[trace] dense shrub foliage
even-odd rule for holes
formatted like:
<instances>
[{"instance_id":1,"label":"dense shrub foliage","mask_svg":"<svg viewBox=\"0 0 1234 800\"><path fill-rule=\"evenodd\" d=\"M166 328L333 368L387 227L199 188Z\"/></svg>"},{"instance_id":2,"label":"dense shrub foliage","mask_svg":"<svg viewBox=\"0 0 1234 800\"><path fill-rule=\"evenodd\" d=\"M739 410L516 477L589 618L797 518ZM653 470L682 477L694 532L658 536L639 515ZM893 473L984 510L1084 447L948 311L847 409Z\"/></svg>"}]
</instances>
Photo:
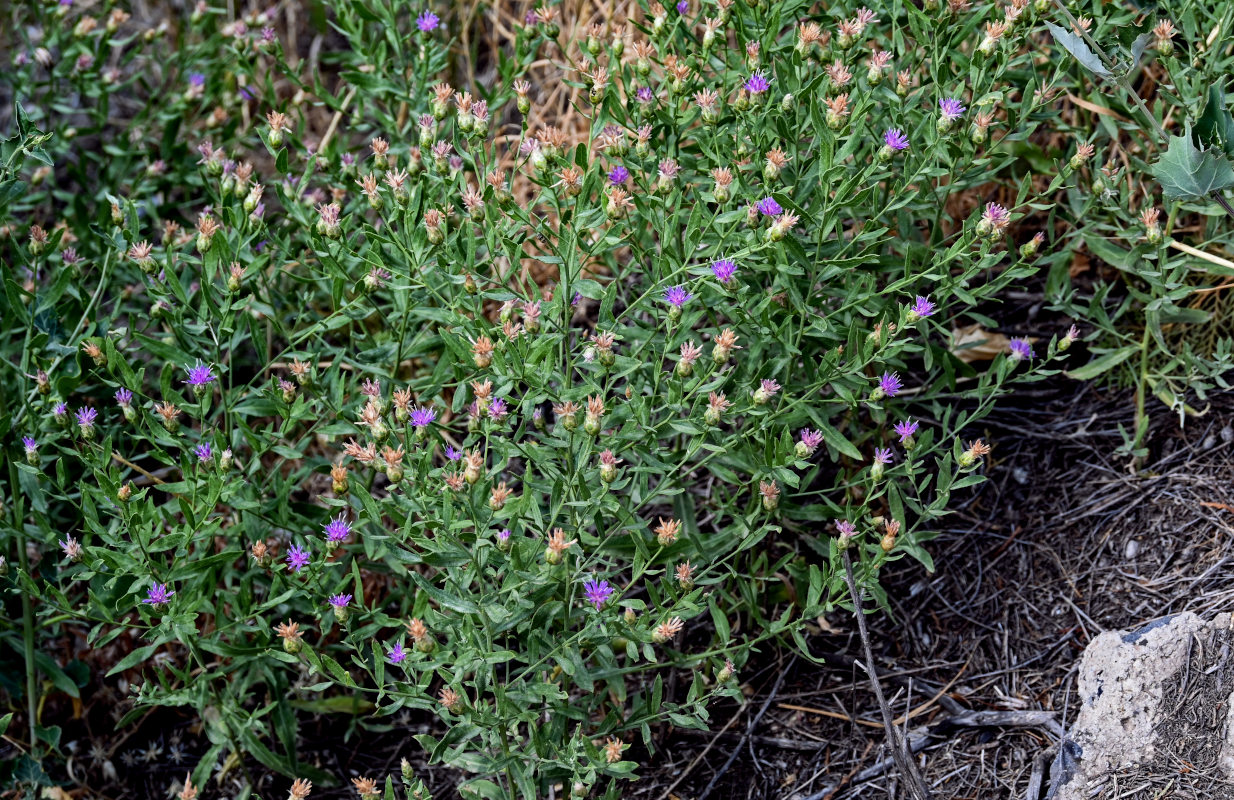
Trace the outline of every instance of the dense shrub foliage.
<instances>
[{"instance_id":1,"label":"dense shrub foliage","mask_svg":"<svg viewBox=\"0 0 1234 800\"><path fill-rule=\"evenodd\" d=\"M1034 275L1053 242L1017 221L1048 218L1057 194L1078 187L1095 149L1083 136L1063 138L1041 178L1023 154L1036 130L1056 119L1056 84L1076 66L1023 45L1048 5L891 4L818 10L802 1L653 4L628 19L577 31L551 5L534 10L485 78L461 85L455 37L468 22L379 0L349 0L330 5L325 49L307 66L275 19L206 6L158 26L114 8L28 5L4 82L18 102L0 162L6 372L0 426L10 459L3 531L10 607L25 615L4 641L32 667L3 688L34 716L34 747L57 748L60 729L37 723L38 672L60 691L124 674L137 698L121 727L161 704L201 716L212 746L191 772L200 788L220 760L240 755L297 780L292 796L334 779L297 758L297 707L383 719L407 709L436 723L415 741L423 759L461 769L465 797L544 797L552 787L615 798L638 766L624 754L662 722L703 728L717 696L737 696L743 664L767 640L794 641L808 654L802 623L850 603L840 556L847 549L861 586L881 603L880 568L909 556L931 569L930 538L954 491L978 484L988 448L975 424L1013 381L1043 378L1077 331L994 347L980 334L959 340L952 328L996 329L987 313L1009 289ZM114 660L67 664L37 655L44 640L68 635ZM547 59L580 100L572 110L541 104L555 88L525 79ZM427 796L408 765L401 778L410 797ZM684 689L666 694L669 671L688 670Z\"/></svg>"}]
</instances>

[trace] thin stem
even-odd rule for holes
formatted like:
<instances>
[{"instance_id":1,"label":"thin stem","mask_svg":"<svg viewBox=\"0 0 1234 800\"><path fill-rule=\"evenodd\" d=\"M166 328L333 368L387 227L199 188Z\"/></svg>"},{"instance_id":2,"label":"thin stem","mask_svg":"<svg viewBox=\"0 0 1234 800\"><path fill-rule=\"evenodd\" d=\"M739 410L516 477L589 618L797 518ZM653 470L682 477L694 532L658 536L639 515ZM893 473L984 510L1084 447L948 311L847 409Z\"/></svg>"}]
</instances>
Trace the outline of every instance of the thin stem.
<instances>
[{"instance_id":1,"label":"thin stem","mask_svg":"<svg viewBox=\"0 0 1234 800\"><path fill-rule=\"evenodd\" d=\"M842 553L845 570L845 576L854 608L865 659L864 667L868 675L880 709L885 729L889 738L893 758L907 784L910 795L916 800L930 800L931 796L908 750L899 728L895 725L892 714L881 688L875 667L862 607L863 597L859 592L855 581L851 558L846 548Z\"/></svg>"}]
</instances>

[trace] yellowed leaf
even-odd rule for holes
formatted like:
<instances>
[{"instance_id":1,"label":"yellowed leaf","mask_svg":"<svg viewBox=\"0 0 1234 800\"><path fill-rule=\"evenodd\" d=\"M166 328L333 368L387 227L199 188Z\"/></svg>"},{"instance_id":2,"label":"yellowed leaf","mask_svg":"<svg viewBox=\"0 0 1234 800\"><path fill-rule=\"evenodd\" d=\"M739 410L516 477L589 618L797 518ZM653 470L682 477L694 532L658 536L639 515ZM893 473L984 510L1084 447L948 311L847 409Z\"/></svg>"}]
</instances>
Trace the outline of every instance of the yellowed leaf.
<instances>
[{"instance_id":1,"label":"yellowed leaf","mask_svg":"<svg viewBox=\"0 0 1234 800\"><path fill-rule=\"evenodd\" d=\"M970 325L952 329L950 352L965 363L991 360L999 354L1007 351L1011 340L1003 334L987 332L978 322Z\"/></svg>"}]
</instances>

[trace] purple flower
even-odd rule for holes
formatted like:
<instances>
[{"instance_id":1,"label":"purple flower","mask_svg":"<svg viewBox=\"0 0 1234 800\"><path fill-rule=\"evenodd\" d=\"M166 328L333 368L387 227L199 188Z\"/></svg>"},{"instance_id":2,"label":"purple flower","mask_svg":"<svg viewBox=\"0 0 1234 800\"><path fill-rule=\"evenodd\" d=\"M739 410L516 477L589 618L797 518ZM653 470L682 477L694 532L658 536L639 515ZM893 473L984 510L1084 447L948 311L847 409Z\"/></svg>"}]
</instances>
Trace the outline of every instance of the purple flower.
<instances>
[{"instance_id":1,"label":"purple flower","mask_svg":"<svg viewBox=\"0 0 1234 800\"><path fill-rule=\"evenodd\" d=\"M683 15L687 13L689 7L688 0L680 0L676 4L676 9L678 13Z\"/></svg>"},{"instance_id":2,"label":"purple flower","mask_svg":"<svg viewBox=\"0 0 1234 800\"><path fill-rule=\"evenodd\" d=\"M286 561L290 570L294 572L298 572L309 564L310 560L310 555L309 550L292 545L287 556Z\"/></svg>"},{"instance_id":3,"label":"purple flower","mask_svg":"<svg viewBox=\"0 0 1234 800\"><path fill-rule=\"evenodd\" d=\"M749 92L756 95L767 91L770 87L769 80L760 72L756 72L744 83L744 88Z\"/></svg>"},{"instance_id":4,"label":"purple flower","mask_svg":"<svg viewBox=\"0 0 1234 800\"><path fill-rule=\"evenodd\" d=\"M27 436L23 436L22 441L24 448L28 451L37 449L37 441L33 437Z\"/></svg>"},{"instance_id":5,"label":"purple flower","mask_svg":"<svg viewBox=\"0 0 1234 800\"><path fill-rule=\"evenodd\" d=\"M89 428L93 426L98 415L97 410L91 407L83 407L76 412L76 417L78 424L84 428Z\"/></svg>"},{"instance_id":6,"label":"purple flower","mask_svg":"<svg viewBox=\"0 0 1234 800\"><path fill-rule=\"evenodd\" d=\"M335 610L346 608L350 603L353 596L350 594L338 594L329 597L328 602Z\"/></svg>"},{"instance_id":7,"label":"purple flower","mask_svg":"<svg viewBox=\"0 0 1234 800\"><path fill-rule=\"evenodd\" d=\"M66 402L58 402L53 409L53 416L58 419L62 419L68 415L68 410Z\"/></svg>"},{"instance_id":8,"label":"purple flower","mask_svg":"<svg viewBox=\"0 0 1234 800\"><path fill-rule=\"evenodd\" d=\"M838 520L836 523L837 530L843 538L850 538L856 534L856 529L853 523L848 520Z\"/></svg>"},{"instance_id":9,"label":"purple flower","mask_svg":"<svg viewBox=\"0 0 1234 800\"><path fill-rule=\"evenodd\" d=\"M676 309L682 308L693 296L691 293L687 292L684 286L680 285L668 288L665 292L664 300Z\"/></svg>"},{"instance_id":10,"label":"purple flower","mask_svg":"<svg viewBox=\"0 0 1234 800\"><path fill-rule=\"evenodd\" d=\"M508 529L503 529L497 533L497 538L499 542L503 543L508 542L511 536L511 531L507 528Z\"/></svg>"},{"instance_id":11,"label":"purple flower","mask_svg":"<svg viewBox=\"0 0 1234 800\"><path fill-rule=\"evenodd\" d=\"M609 584L607 580L600 581L587 581L584 585L586 599L593 604L596 609L600 608L615 591Z\"/></svg>"},{"instance_id":12,"label":"purple flower","mask_svg":"<svg viewBox=\"0 0 1234 800\"><path fill-rule=\"evenodd\" d=\"M239 92L240 96L247 100L251 100L255 99L255 94L247 87L240 87Z\"/></svg>"},{"instance_id":13,"label":"purple flower","mask_svg":"<svg viewBox=\"0 0 1234 800\"><path fill-rule=\"evenodd\" d=\"M887 130L883 137L885 145L893 151L901 151L907 149L910 145L909 138L899 129L893 128Z\"/></svg>"},{"instance_id":14,"label":"purple flower","mask_svg":"<svg viewBox=\"0 0 1234 800\"><path fill-rule=\"evenodd\" d=\"M275 29L267 26L262 29L261 34L261 40L265 43L273 43L277 38Z\"/></svg>"},{"instance_id":15,"label":"purple flower","mask_svg":"<svg viewBox=\"0 0 1234 800\"><path fill-rule=\"evenodd\" d=\"M613 167L608 176L611 184L615 186L623 185L630 179L630 174L626 168L622 165L618 165Z\"/></svg>"},{"instance_id":16,"label":"purple flower","mask_svg":"<svg viewBox=\"0 0 1234 800\"><path fill-rule=\"evenodd\" d=\"M185 383L191 386L203 386L215 381L217 376L213 375L211 366L200 364L192 367L187 367L188 373L188 377Z\"/></svg>"},{"instance_id":17,"label":"purple flower","mask_svg":"<svg viewBox=\"0 0 1234 800\"><path fill-rule=\"evenodd\" d=\"M212 458L212 449L209 443L202 442L193 449L200 463L204 463L210 461Z\"/></svg>"},{"instance_id":18,"label":"purple flower","mask_svg":"<svg viewBox=\"0 0 1234 800\"><path fill-rule=\"evenodd\" d=\"M917 431L919 427L919 422L912 420L906 420L896 424L893 429L899 437L899 442L904 445Z\"/></svg>"},{"instance_id":19,"label":"purple flower","mask_svg":"<svg viewBox=\"0 0 1234 800\"><path fill-rule=\"evenodd\" d=\"M430 11L425 11L417 17L417 27L422 32L430 32L436 29L439 25L440 19L437 15Z\"/></svg>"},{"instance_id":20,"label":"purple flower","mask_svg":"<svg viewBox=\"0 0 1234 800\"><path fill-rule=\"evenodd\" d=\"M194 72L189 74L189 82L192 87L200 87L204 86L205 80L205 74Z\"/></svg>"},{"instance_id":21,"label":"purple flower","mask_svg":"<svg viewBox=\"0 0 1234 800\"><path fill-rule=\"evenodd\" d=\"M654 99L654 91L649 87L640 87L636 92L636 97L637 101L643 104L651 103Z\"/></svg>"},{"instance_id":22,"label":"purple flower","mask_svg":"<svg viewBox=\"0 0 1234 800\"><path fill-rule=\"evenodd\" d=\"M140 602L145 604L156 605L162 605L168 603L171 596L176 593L173 591L169 591L166 584L153 583L148 590L147 597Z\"/></svg>"},{"instance_id":23,"label":"purple flower","mask_svg":"<svg viewBox=\"0 0 1234 800\"><path fill-rule=\"evenodd\" d=\"M118 405L125 408L131 404L133 397L132 392L126 388L120 388L115 393L114 397Z\"/></svg>"},{"instance_id":24,"label":"purple flower","mask_svg":"<svg viewBox=\"0 0 1234 800\"><path fill-rule=\"evenodd\" d=\"M938 100L943 119L949 121L953 121L957 119L965 112L966 108L959 100L950 98Z\"/></svg>"},{"instance_id":25,"label":"purple flower","mask_svg":"<svg viewBox=\"0 0 1234 800\"><path fill-rule=\"evenodd\" d=\"M756 203L756 209L765 216L777 216L783 213L783 208L771 197L767 197Z\"/></svg>"},{"instance_id":26,"label":"purple flower","mask_svg":"<svg viewBox=\"0 0 1234 800\"><path fill-rule=\"evenodd\" d=\"M936 311L936 307L926 296L917 296L913 305L910 310L911 314L918 318L930 317Z\"/></svg>"},{"instance_id":27,"label":"purple flower","mask_svg":"<svg viewBox=\"0 0 1234 800\"><path fill-rule=\"evenodd\" d=\"M507 404L502 398L494 398L490 403L488 409L490 417L495 420L500 420L508 413Z\"/></svg>"},{"instance_id":28,"label":"purple flower","mask_svg":"<svg viewBox=\"0 0 1234 800\"><path fill-rule=\"evenodd\" d=\"M876 448L874 455L874 461L875 463L884 465L892 463L893 457L891 448Z\"/></svg>"},{"instance_id":29,"label":"purple flower","mask_svg":"<svg viewBox=\"0 0 1234 800\"><path fill-rule=\"evenodd\" d=\"M398 664L402 662L406 659L407 655L406 651L403 649L401 643L397 643L388 651L387 658L391 664Z\"/></svg>"},{"instance_id":30,"label":"purple flower","mask_svg":"<svg viewBox=\"0 0 1234 800\"><path fill-rule=\"evenodd\" d=\"M462 457L463 453L461 451L457 450L451 446L447 445L444 452L447 459L451 461L459 461Z\"/></svg>"},{"instance_id":31,"label":"purple flower","mask_svg":"<svg viewBox=\"0 0 1234 800\"><path fill-rule=\"evenodd\" d=\"M884 395L888 397L893 397L901 390L903 385L897 373L885 372L881 377L879 381L879 387Z\"/></svg>"},{"instance_id":32,"label":"purple flower","mask_svg":"<svg viewBox=\"0 0 1234 800\"><path fill-rule=\"evenodd\" d=\"M1012 360L1017 361L1028 360L1034 357L1034 353L1031 344L1027 338L1012 339L1009 345Z\"/></svg>"},{"instance_id":33,"label":"purple flower","mask_svg":"<svg viewBox=\"0 0 1234 800\"><path fill-rule=\"evenodd\" d=\"M800 442L812 451L821 444L823 437L821 432L810 430L812 429L803 429L800 433Z\"/></svg>"},{"instance_id":34,"label":"purple flower","mask_svg":"<svg viewBox=\"0 0 1234 800\"><path fill-rule=\"evenodd\" d=\"M736 263L729 259L722 259L715 261L712 265L712 271L716 278L722 283L727 284L733 277L737 269Z\"/></svg>"},{"instance_id":35,"label":"purple flower","mask_svg":"<svg viewBox=\"0 0 1234 800\"><path fill-rule=\"evenodd\" d=\"M430 425L436 420L437 414L433 408L417 407L411 412L410 421L414 427L422 429Z\"/></svg>"},{"instance_id":36,"label":"purple flower","mask_svg":"<svg viewBox=\"0 0 1234 800\"><path fill-rule=\"evenodd\" d=\"M345 521L341 513L338 517L332 520L324 526L324 532L329 543L335 543L343 541L351 532L351 525Z\"/></svg>"}]
</instances>

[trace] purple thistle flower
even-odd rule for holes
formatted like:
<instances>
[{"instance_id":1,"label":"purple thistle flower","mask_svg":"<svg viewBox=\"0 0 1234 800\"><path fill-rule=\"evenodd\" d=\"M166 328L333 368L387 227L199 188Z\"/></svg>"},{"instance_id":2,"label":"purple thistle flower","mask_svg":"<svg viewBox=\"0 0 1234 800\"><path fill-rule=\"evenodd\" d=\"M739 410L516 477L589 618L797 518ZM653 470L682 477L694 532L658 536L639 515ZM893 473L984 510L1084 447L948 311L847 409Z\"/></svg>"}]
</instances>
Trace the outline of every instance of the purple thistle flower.
<instances>
[{"instance_id":1,"label":"purple thistle flower","mask_svg":"<svg viewBox=\"0 0 1234 800\"><path fill-rule=\"evenodd\" d=\"M767 197L756 203L756 209L765 216L777 216L783 213L783 208L771 197Z\"/></svg>"},{"instance_id":2,"label":"purple thistle flower","mask_svg":"<svg viewBox=\"0 0 1234 800\"><path fill-rule=\"evenodd\" d=\"M433 408L417 407L411 412L410 419L413 426L420 429L425 428L433 423L437 417L437 413Z\"/></svg>"},{"instance_id":3,"label":"purple thistle flower","mask_svg":"<svg viewBox=\"0 0 1234 800\"><path fill-rule=\"evenodd\" d=\"M842 538L850 538L856 534L856 529L854 524L848 520L838 520L836 523L836 528Z\"/></svg>"},{"instance_id":4,"label":"purple thistle flower","mask_svg":"<svg viewBox=\"0 0 1234 800\"><path fill-rule=\"evenodd\" d=\"M22 441L24 448L28 450L37 449L37 441L33 437L27 436L23 436Z\"/></svg>"},{"instance_id":5,"label":"purple thistle flower","mask_svg":"<svg viewBox=\"0 0 1234 800\"><path fill-rule=\"evenodd\" d=\"M901 151L907 149L910 145L909 138L899 129L893 128L886 131L883 138L885 145L893 151Z\"/></svg>"},{"instance_id":6,"label":"purple thistle flower","mask_svg":"<svg viewBox=\"0 0 1234 800\"><path fill-rule=\"evenodd\" d=\"M610 586L607 580L595 581L586 581L584 585L586 599L593 604L596 609L599 609L609 598L614 593L614 589Z\"/></svg>"},{"instance_id":7,"label":"purple thistle flower","mask_svg":"<svg viewBox=\"0 0 1234 800\"><path fill-rule=\"evenodd\" d=\"M329 543L335 543L343 541L351 532L351 527L349 523L345 521L341 513L338 517L332 520L324 526L324 532Z\"/></svg>"},{"instance_id":8,"label":"purple thistle flower","mask_svg":"<svg viewBox=\"0 0 1234 800\"><path fill-rule=\"evenodd\" d=\"M654 93L652 89L644 86L639 88L636 92L636 98L639 103L646 104L651 103L654 99Z\"/></svg>"},{"instance_id":9,"label":"purple thistle flower","mask_svg":"<svg viewBox=\"0 0 1234 800\"><path fill-rule=\"evenodd\" d=\"M571 306L578 306L581 301L582 301L583 297L580 292L576 291L573 297L571 302Z\"/></svg>"},{"instance_id":10,"label":"purple thistle flower","mask_svg":"<svg viewBox=\"0 0 1234 800\"><path fill-rule=\"evenodd\" d=\"M812 451L821 444L823 437L821 432L808 429L803 429L800 433L800 442Z\"/></svg>"},{"instance_id":11,"label":"purple thistle flower","mask_svg":"<svg viewBox=\"0 0 1234 800\"><path fill-rule=\"evenodd\" d=\"M216 380L217 376L213 375L211 366L198 363L198 365L191 367L187 367L188 373L188 377L185 382L188 386L204 386Z\"/></svg>"},{"instance_id":12,"label":"purple thistle flower","mask_svg":"<svg viewBox=\"0 0 1234 800\"><path fill-rule=\"evenodd\" d=\"M678 13L682 15L686 14L689 8L688 0L680 0L676 4L676 9Z\"/></svg>"},{"instance_id":13,"label":"purple thistle flower","mask_svg":"<svg viewBox=\"0 0 1234 800\"><path fill-rule=\"evenodd\" d=\"M712 270L715 277L722 283L727 284L733 277L737 269L736 263L729 259L722 259L715 261L712 265Z\"/></svg>"},{"instance_id":14,"label":"purple thistle flower","mask_svg":"<svg viewBox=\"0 0 1234 800\"><path fill-rule=\"evenodd\" d=\"M502 398L495 398L489 403L488 411L491 418L495 420L501 420L508 412L507 404Z\"/></svg>"},{"instance_id":15,"label":"purple thistle flower","mask_svg":"<svg viewBox=\"0 0 1234 800\"><path fill-rule=\"evenodd\" d=\"M439 25L440 19L436 14L430 11L425 11L417 17L417 27L422 32L430 32L436 29Z\"/></svg>"},{"instance_id":16,"label":"purple thistle flower","mask_svg":"<svg viewBox=\"0 0 1234 800\"><path fill-rule=\"evenodd\" d=\"M1027 338L1012 339L1009 345L1012 360L1017 361L1028 360L1034 357L1034 353L1031 344Z\"/></svg>"},{"instance_id":17,"label":"purple thistle flower","mask_svg":"<svg viewBox=\"0 0 1234 800\"><path fill-rule=\"evenodd\" d=\"M265 43L271 43L275 41L277 37L275 29L267 26L262 29L261 34L261 40Z\"/></svg>"},{"instance_id":18,"label":"purple thistle flower","mask_svg":"<svg viewBox=\"0 0 1234 800\"><path fill-rule=\"evenodd\" d=\"M338 594L329 597L328 602L335 610L346 608L350 603L353 597L351 594Z\"/></svg>"},{"instance_id":19,"label":"purple thistle flower","mask_svg":"<svg viewBox=\"0 0 1234 800\"><path fill-rule=\"evenodd\" d=\"M893 397L901 390L903 385L897 373L885 372L881 377L879 381L879 387L885 396L889 397Z\"/></svg>"},{"instance_id":20,"label":"purple thistle flower","mask_svg":"<svg viewBox=\"0 0 1234 800\"><path fill-rule=\"evenodd\" d=\"M912 420L906 420L896 424L893 429L898 436L900 444L904 444L919 430L919 422Z\"/></svg>"},{"instance_id":21,"label":"purple thistle flower","mask_svg":"<svg viewBox=\"0 0 1234 800\"><path fill-rule=\"evenodd\" d=\"M126 388L120 388L115 392L114 397L118 405L123 408L128 406L132 403L133 396L132 392Z\"/></svg>"},{"instance_id":22,"label":"purple thistle flower","mask_svg":"<svg viewBox=\"0 0 1234 800\"><path fill-rule=\"evenodd\" d=\"M767 91L771 87L768 79L760 72L756 72L745 82L744 87L749 93L757 95Z\"/></svg>"},{"instance_id":23,"label":"purple thistle flower","mask_svg":"<svg viewBox=\"0 0 1234 800\"><path fill-rule=\"evenodd\" d=\"M91 407L83 407L77 411L75 415L78 424L84 428L88 428L93 426L98 416L97 410Z\"/></svg>"},{"instance_id":24,"label":"purple thistle flower","mask_svg":"<svg viewBox=\"0 0 1234 800\"><path fill-rule=\"evenodd\" d=\"M407 657L407 653L403 648L401 643L396 643L389 651L387 655L387 660L392 664L398 664L404 661Z\"/></svg>"},{"instance_id":25,"label":"purple thistle flower","mask_svg":"<svg viewBox=\"0 0 1234 800\"><path fill-rule=\"evenodd\" d=\"M930 317L936 311L936 307L926 296L917 296L913 305L909 311L918 318Z\"/></svg>"},{"instance_id":26,"label":"purple thistle flower","mask_svg":"<svg viewBox=\"0 0 1234 800\"><path fill-rule=\"evenodd\" d=\"M53 416L59 419L66 417L68 413L68 408L66 402L58 402L53 409Z\"/></svg>"},{"instance_id":27,"label":"purple thistle flower","mask_svg":"<svg viewBox=\"0 0 1234 800\"><path fill-rule=\"evenodd\" d=\"M498 541L503 543L508 542L511 536L511 531L507 528L508 529L503 529L497 533L497 537Z\"/></svg>"},{"instance_id":28,"label":"purple thistle flower","mask_svg":"<svg viewBox=\"0 0 1234 800\"><path fill-rule=\"evenodd\" d=\"M953 121L957 119L965 112L966 108L959 100L950 98L938 100L943 119L949 121Z\"/></svg>"},{"instance_id":29,"label":"purple thistle flower","mask_svg":"<svg viewBox=\"0 0 1234 800\"><path fill-rule=\"evenodd\" d=\"M140 602L145 604L156 605L162 605L168 603L171 596L176 593L173 591L169 591L166 584L153 583L148 590L147 597Z\"/></svg>"},{"instance_id":30,"label":"purple thistle flower","mask_svg":"<svg viewBox=\"0 0 1234 800\"><path fill-rule=\"evenodd\" d=\"M208 442L204 442L197 445L194 449L194 451L200 463L204 463L210 461L213 455L211 446Z\"/></svg>"},{"instance_id":31,"label":"purple thistle flower","mask_svg":"<svg viewBox=\"0 0 1234 800\"><path fill-rule=\"evenodd\" d=\"M447 459L451 461L459 461L462 457L463 453L461 451L457 450L451 446L447 445L444 452Z\"/></svg>"},{"instance_id":32,"label":"purple thistle flower","mask_svg":"<svg viewBox=\"0 0 1234 800\"><path fill-rule=\"evenodd\" d=\"M608 176L610 183L614 186L620 186L625 184L630 178L630 173L623 165L618 165L613 167Z\"/></svg>"},{"instance_id":33,"label":"purple thistle flower","mask_svg":"<svg viewBox=\"0 0 1234 800\"><path fill-rule=\"evenodd\" d=\"M892 463L893 459L892 450L889 448L876 448L874 455L874 463L886 465Z\"/></svg>"},{"instance_id":34,"label":"purple thistle flower","mask_svg":"<svg viewBox=\"0 0 1234 800\"><path fill-rule=\"evenodd\" d=\"M286 558L288 569L294 572L298 572L310 563L310 555L309 550L292 545Z\"/></svg>"},{"instance_id":35,"label":"purple thistle flower","mask_svg":"<svg viewBox=\"0 0 1234 800\"><path fill-rule=\"evenodd\" d=\"M189 82L191 86L198 87L204 86L205 80L205 74L194 72L189 74Z\"/></svg>"},{"instance_id":36,"label":"purple thistle flower","mask_svg":"<svg viewBox=\"0 0 1234 800\"><path fill-rule=\"evenodd\" d=\"M664 300L676 309L681 308L694 296L687 291L684 286L679 285L666 289L664 296Z\"/></svg>"}]
</instances>

